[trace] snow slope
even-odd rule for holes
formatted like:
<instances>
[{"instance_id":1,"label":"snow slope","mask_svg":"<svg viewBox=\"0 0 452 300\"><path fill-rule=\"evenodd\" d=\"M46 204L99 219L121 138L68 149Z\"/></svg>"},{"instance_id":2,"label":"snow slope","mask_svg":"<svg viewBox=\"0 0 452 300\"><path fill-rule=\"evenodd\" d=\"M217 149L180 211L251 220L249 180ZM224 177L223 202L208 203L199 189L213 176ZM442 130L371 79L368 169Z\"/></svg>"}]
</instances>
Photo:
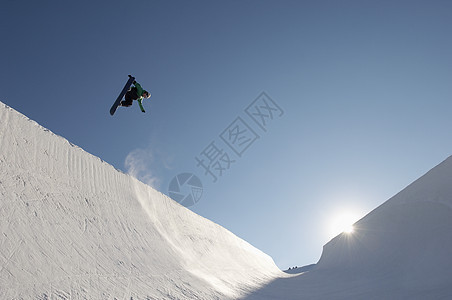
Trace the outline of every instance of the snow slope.
<instances>
[{"instance_id":1,"label":"snow slope","mask_svg":"<svg viewBox=\"0 0 452 300\"><path fill-rule=\"evenodd\" d=\"M223 228L193 213L150 187L123 173L35 123L0 102L0 299L242 299L246 300L293 299L452 299L452 156L356 223L353 235L341 234L326 244L319 262L306 273L291 275L280 272L271 258Z\"/></svg>"},{"instance_id":2,"label":"snow slope","mask_svg":"<svg viewBox=\"0 0 452 300\"><path fill-rule=\"evenodd\" d=\"M148 186L129 176L118 171L98 158L87 153L0 102L0 299L221 299L238 298L258 288L281 273L270 257L216 224L195 214Z\"/></svg>"},{"instance_id":3,"label":"snow slope","mask_svg":"<svg viewBox=\"0 0 452 300\"><path fill-rule=\"evenodd\" d=\"M321 258L315 267L308 272L295 277L275 280L246 298L250 300L275 299L429 299L452 299L452 157L449 158L377 208L355 224L355 232L351 235L341 234L325 245Z\"/></svg>"}]
</instances>

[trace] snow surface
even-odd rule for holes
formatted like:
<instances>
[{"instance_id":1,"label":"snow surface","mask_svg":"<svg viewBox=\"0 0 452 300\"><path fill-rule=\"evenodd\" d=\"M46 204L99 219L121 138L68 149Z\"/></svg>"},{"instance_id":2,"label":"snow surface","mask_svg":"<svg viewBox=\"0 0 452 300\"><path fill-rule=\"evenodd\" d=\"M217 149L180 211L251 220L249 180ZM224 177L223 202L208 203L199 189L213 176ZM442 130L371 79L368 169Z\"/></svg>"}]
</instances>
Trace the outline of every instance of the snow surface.
<instances>
[{"instance_id":1,"label":"snow surface","mask_svg":"<svg viewBox=\"0 0 452 300\"><path fill-rule=\"evenodd\" d=\"M290 278L277 279L246 298L250 300L267 299L452 299L452 157L449 158L354 224L354 234L340 234L325 245L320 260L309 272Z\"/></svg>"},{"instance_id":2,"label":"snow surface","mask_svg":"<svg viewBox=\"0 0 452 300\"><path fill-rule=\"evenodd\" d=\"M47 130L0 102L0 299L114 299L215 299L237 298L263 285L280 272L270 257L215 223L199 216L160 193L130 176L117 171L113 167Z\"/></svg>"},{"instance_id":3,"label":"snow surface","mask_svg":"<svg viewBox=\"0 0 452 300\"><path fill-rule=\"evenodd\" d=\"M0 299L248 299L452 299L452 156L356 223L353 235L341 234L326 244L319 262L305 273L292 275L280 272L270 257L220 226L195 214L152 188L125 174L37 124L0 102Z\"/></svg>"}]
</instances>

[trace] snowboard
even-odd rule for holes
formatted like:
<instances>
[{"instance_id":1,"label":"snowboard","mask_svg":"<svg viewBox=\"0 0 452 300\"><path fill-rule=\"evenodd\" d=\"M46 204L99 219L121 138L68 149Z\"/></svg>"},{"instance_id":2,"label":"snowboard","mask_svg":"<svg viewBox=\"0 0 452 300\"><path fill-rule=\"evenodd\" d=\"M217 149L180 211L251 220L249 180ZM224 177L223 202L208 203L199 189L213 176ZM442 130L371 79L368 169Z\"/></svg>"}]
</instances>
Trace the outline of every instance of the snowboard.
<instances>
[{"instance_id":1,"label":"snowboard","mask_svg":"<svg viewBox=\"0 0 452 300\"><path fill-rule=\"evenodd\" d=\"M123 89L112 106L110 110L110 114L113 116L121 101L124 96L127 92L131 86L135 79L133 76L129 75L129 79L125 85Z\"/></svg>"}]
</instances>

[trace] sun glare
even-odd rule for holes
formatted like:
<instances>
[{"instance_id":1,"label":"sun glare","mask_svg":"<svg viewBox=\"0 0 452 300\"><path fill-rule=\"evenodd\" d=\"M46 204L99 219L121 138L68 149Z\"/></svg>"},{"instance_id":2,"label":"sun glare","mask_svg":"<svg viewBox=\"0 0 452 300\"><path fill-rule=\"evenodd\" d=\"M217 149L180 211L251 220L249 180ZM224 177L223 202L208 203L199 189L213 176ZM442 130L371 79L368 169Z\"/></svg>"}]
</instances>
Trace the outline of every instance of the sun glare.
<instances>
[{"instance_id":1,"label":"sun glare","mask_svg":"<svg viewBox=\"0 0 452 300\"><path fill-rule=\"evenodd\" d=\"M355 213L351 212L340 212L335 215L331 220L329 232L330 239L342 233L351 234L353 234L354 230L354 228L353 224L357 221L358 221L361 216Z\"/></svg>"},{"instance_id":2,"label":"sun glare","mask_svg":"<svg viewBox=\"0 0 452 300\"><path fill-rule=\"evenodd\" d=\"M344 227L343 233L344 232L349 234L353 233L354 229L353 225L347 225L345 226Z\"/></svg>"}]
</instances>

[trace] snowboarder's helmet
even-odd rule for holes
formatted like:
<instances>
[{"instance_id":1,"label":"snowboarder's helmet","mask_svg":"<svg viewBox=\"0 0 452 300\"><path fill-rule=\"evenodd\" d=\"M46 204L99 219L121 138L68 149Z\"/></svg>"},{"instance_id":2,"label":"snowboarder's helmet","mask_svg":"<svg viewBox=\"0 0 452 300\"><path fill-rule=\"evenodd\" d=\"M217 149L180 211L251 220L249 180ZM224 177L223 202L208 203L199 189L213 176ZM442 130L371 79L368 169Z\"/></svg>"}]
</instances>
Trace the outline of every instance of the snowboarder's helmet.
<instances>
[{"instance_id":1,"label":"snowboarder's helmet","mask_svg":"<svg viewBox=\"0 0 452 300\"><path fill-rule=\"evenodd\" d=\"M150 98L151 96L151 95L148 91L144 90L143 91L143 96L146 98Z\"/></svg>"}]
</instances>

